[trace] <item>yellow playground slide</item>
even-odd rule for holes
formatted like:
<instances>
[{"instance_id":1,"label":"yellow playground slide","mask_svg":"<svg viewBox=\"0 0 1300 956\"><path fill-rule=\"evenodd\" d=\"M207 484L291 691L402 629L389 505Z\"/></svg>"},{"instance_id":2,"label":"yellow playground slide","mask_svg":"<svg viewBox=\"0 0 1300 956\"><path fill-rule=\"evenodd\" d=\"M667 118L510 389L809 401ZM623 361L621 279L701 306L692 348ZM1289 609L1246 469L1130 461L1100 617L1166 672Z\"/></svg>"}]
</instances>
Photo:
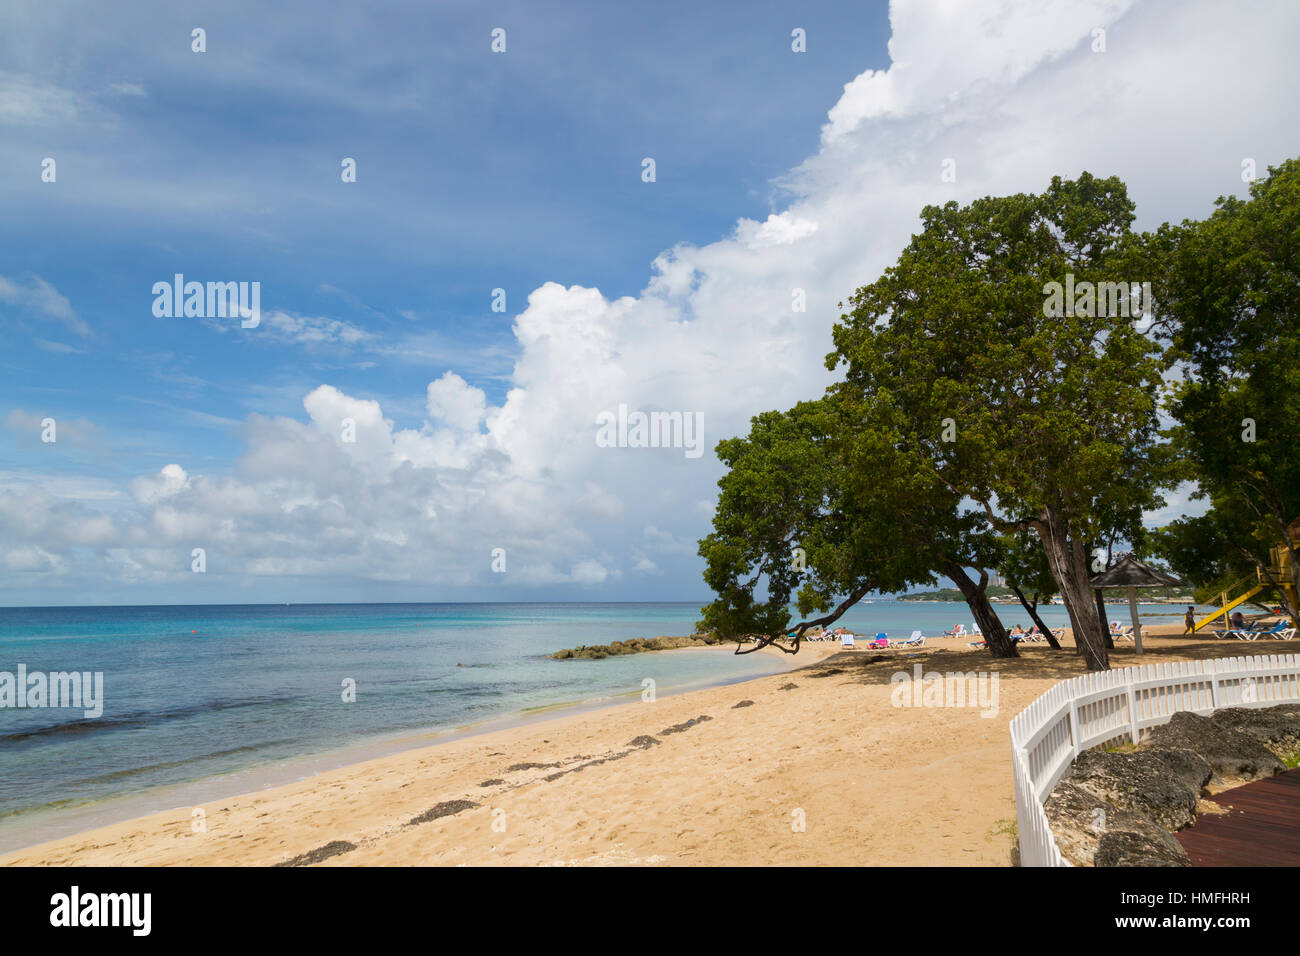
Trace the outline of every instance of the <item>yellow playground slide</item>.
<instances>
[{"instance_id":1,"label":"yellow playground slide","mask_svg":"<svg viewBox=\"0 0 1300 956\"><path fill-rule=\"evenodd\" d=\"M1228 616L1232 610L1264 589L1267 585L1259 584L1245 592L1225 605L1219 608L1211 614L1203 618L1196 623L1193 630L1197 631L1207 624L1222 617L1224 628L1230 627Z\"/></svg>"}]
</instances>

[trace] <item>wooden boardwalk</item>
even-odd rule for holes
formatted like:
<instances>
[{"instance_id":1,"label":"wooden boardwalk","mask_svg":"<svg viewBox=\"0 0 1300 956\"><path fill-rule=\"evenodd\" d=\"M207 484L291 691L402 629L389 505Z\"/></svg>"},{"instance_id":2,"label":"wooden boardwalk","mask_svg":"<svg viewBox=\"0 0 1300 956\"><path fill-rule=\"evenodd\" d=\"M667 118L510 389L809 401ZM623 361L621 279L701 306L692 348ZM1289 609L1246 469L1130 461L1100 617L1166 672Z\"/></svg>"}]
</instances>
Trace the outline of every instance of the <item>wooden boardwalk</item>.
<instances>
[{"instance_id":1,"label":"wooden boardwalk","mask_svg":"<svg viewBox=\"0 0 1300 956\"><path fill-rule=\"evenodd\" d=\"M1194 866L1300 866L1300 769L1295 769L1265 780L1258 781L1226 791L1208 799L1231 809L1227 815L1199 815L1195 825L1175 834Z\"/></svg>"}]
</instances>

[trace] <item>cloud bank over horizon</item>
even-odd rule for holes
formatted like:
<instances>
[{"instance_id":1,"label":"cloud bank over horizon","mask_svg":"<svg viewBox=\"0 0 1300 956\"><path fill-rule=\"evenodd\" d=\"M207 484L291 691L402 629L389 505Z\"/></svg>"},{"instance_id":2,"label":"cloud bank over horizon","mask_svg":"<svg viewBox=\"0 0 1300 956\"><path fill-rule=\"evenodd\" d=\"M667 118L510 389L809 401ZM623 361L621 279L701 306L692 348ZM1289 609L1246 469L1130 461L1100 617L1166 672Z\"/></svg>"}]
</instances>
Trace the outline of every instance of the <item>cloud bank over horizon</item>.
<instances>
[{"instance_id":1,"label":"cloud bank over horizon","mask_svg":"<svg viewBox=\"0 0 1300 956\"><path fill-rule=\"evenodd\" d=\"M1242 160L1264 167L1298 153L1290 38L1300 34L1300 10L1279 1L1250 16L1227 16L1217 4L1112 1L960 4L895 1L890 6L890 66L848 77L806 159L777 180L778 200L765 220L739 216L731 233L708 244L677 243L656 256L640 293L610 298L594 287L550 280L532 289L512 325L514 351L501 398L494 401L464 368L433 369L423 394L406 396L402 415L321 375L301 397L302 415L250 413L238 420L239 452L226 461L166 456L166 465L123 481L71 481L0 471L0 600L13 604L156 601L327 600L691 599L705 595L694 541L708 532L720 466L712 450L718 440L746 432L751 415L819 396L832 379L824 364L839 303L897 259L927 204L1044 189L1054 175L1119 175L1128 185L1141 228L1208 214L1217 195L1244 192ZM702 414L704 455L690 458L679 443L668 447L600 447L596 422L621 407L661 418ZM273 336L282 343L376 350L375 333L326 317L306 317L285 307L256 329L225 328L223 336ZM47 322L89 339L94 329L55 286L39 277L0 276L0 300L28 300ZM13 81L20 94L0 100L0 116L73 109L72 101ZM39 443L40 408L14 402L0 421L19 441ZM57 445L99 441L93 408L77 423L60 421ZM195 548L204 549L205 574L191 572ZM663 162L652 191L675 173Z\"/></svg>"}]
</instances>

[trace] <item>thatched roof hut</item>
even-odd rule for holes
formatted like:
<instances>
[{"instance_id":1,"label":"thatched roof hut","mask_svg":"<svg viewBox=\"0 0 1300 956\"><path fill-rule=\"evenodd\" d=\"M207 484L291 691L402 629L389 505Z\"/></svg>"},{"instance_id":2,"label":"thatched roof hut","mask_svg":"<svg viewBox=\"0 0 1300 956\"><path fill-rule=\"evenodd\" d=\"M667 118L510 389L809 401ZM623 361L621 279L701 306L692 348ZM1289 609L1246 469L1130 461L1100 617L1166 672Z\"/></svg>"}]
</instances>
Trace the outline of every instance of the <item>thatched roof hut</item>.
<instances>
[{"instance_id":1,"label":"thatched roof hut","mask_svg":"<svg viewBox=\"0 0 1300 956\"><path fill-rule=\"evenodd\" d=\"M1183 582L1152 568L1129 555L1122 558L1114 567L1093 577L1090 582L1093 588L1106 588L1117 587L1132 588L1155 587L1178 587L1185 586Z\"/></svg>"},{"instance_id":2,"label":"thatched roof hut","mask_svg":"<svg viewBox=\"0 0 1300 956\"><path fill-rule=\"evenodd\" d=\"M1148 566L1127 554L1113 567L1093 577L1090 581L1092 588L1127 588L1136 654L1142 654L1142 636L1137 603L1137 588L1184 586L1183 582Z\"/></svg>"}]
</instances>

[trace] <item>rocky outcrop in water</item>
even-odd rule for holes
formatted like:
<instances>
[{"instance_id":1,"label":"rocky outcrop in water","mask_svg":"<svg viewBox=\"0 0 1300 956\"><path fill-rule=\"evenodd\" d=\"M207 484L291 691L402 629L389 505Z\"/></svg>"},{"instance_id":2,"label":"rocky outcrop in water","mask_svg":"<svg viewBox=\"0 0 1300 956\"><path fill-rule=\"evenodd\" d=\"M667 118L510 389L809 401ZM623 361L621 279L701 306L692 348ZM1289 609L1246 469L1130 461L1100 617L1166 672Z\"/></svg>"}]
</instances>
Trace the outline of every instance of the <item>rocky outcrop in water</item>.
<instances>
[{"instance_id":1,"label":"rocky outcrop in water","mask_svg":"<svg viewBox=\"0 0 1300 956\"><path fill-rule=\"evenodd\" d=\"M550 655L554 659L560 660L575 659L603 659L607 657L699 646L714 646L722 644L723 640L710 633L704 633L687 637L683 636L660 636L652 638L636 638L623 641L616 641L607 645L583 646L558 651Z\"/></svg>"}]
</instances>

